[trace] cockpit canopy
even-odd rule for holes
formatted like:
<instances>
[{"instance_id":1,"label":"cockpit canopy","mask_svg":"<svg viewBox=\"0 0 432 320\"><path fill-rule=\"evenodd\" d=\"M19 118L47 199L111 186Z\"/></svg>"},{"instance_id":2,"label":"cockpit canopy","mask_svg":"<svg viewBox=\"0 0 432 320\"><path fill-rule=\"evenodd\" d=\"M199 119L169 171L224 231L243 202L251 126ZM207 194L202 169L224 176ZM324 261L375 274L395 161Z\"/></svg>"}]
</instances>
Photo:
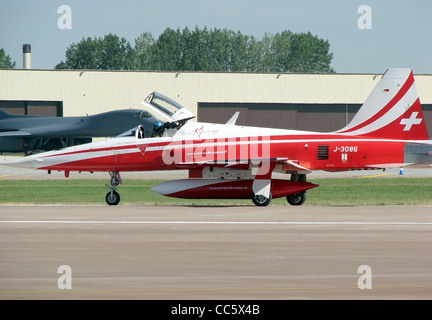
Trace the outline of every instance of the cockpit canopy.
<instances>
[{"instance_id":1,"label":"cockpit canopy","mask_svg":"<svg viewBox=\"0 0 432 320\"><path fill-rule=\"evenodd\" d=\"M157 92L152 92L147 95L142 104L148 107L155 112L170 121L180 122L184 122L195 117L196 116L184 107L175 101Z\"/></svg>"}]
</instances>

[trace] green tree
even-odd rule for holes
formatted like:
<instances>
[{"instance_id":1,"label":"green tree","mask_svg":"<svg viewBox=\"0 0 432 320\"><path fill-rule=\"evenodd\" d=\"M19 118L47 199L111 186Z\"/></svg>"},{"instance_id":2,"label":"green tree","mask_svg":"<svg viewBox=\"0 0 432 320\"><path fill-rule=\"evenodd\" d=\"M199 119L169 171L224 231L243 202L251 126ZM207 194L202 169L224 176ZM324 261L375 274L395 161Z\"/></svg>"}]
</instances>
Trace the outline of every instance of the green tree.
<instances>
[{"instance_id":1,"label":"green tree","mask_svg":"<svg viewBox=\"0 0 432 320\"><path fill-rule=\"evenodd\" d=\"M58 64L55 68L58 69L93 69L116 70L131 70L137 68L136 52L125 38L119 38L117 35L109 34L101 38L83 38L79 43L75 43L68 47L66 54L66 61Z\"/></svg>"},{"instance_id":2,"label":"green tree","mask_svg":"<svg viewBox=\"0 0 432 320\"><path fill-rule=\"evenodd\" d=\"M136 65L136 68L140 70L154 70L156 56L155 58L155 41L151 33L145 32L139 35L135 40Z\"/></svg>"},{"instance_id":3,"label":"green tree","mask_svg":"<svg viewBox=\"0 0 432 320\"><path fill-rule=\"evenodd\" d=\"M277 33L271 38L269 48L270 54L272 58L267 61L268 65L267 67L269 72L291 72L291 61L292 57L290 56L291 42L293 34L291 31L284 31L281 33Z\"/></svg>"},{"instance_id":4,"label":"green tree","mask_svg":"<svg viewBox=\"0 0 432 320\"><path fill-rule=\"evenodd\" d=\"M136 69L135 52L128 41L124 38L120 38L116 35L108 34L110 35L105 36L102 42L100 47L101 57L101 62L100 69L111 70L131 70Z\"/></svg>"},{"instance_id":5,"label":"green tree","mask_svg":"<svg viewBox=\"0 0 432 320\"><path fill-rule=\"evenodd\" d=\"M209 34L207 29L205 28L201 30L197 27L191 31L187 28L184 29L182 33L183 41L182 39L184 53L183 58L182 65L180 66L182 70L199 71L203 71L212 70L210 53L209 50Z\"/></svg>"},{"instance_id":6,"label":"green tree","mask_svg":"<svg viewBox=\"0 0 432 320\"><path fill-rule=\"evenodd\" d=\"M262 38L261 41L257 41L255 47L256 55L255 53L256 58L255 67L257 71L262 72L276 72L276 68L274 66L274 55L271 49L272 44L274 36L268 33L265 33Z\"/></svg>"},{"instance_id":7,"label":"green tree","mask_svg":"<svg viewBox=\"0 0 432 320\"><path fill-rule=\"evenodd\" d=\"M232 31L229 31L229 41L228 45L229 55L229 70L225 70L228 71L240 72L243 71L253 71L247 66L250 66L251 57L250 56L250 49L249 36L242 35L239 31L236 33Z\"/></svg>"},{"instance_id":8,"label":"green tree","mask_svg":"<svg viewBox=\"0 0 432 320\"><path fill-rule=\"evenodd\" d=\"M153 65L154 70L177 71L229 71L240 72L244 71L255 72L297 72L320 73L335 72L330 66L333 56L329 51L330 45L328 41L320 39L310 33L303 33L297 34L287 30L273 35L267 33L260 39L226 29L201 30L197 27L192 31L187 28L174 30L168 27L154 43L151 49L139 54L139 60L148 60L148 57L142 57L149 52L157 56Z\"/></svg>"},{"instance_id":9,"label":"green tree","mask_svg":"<svg viewBox=\"0 0 432 320\"><path fill-rule=\"evenodd\" d=\"M207 71L228 71L230 68L230 51L226 49L229 48L230 38L229 30L226 29L222 30L218 29L210 30L207 41L208 51L208 56L209 66Z\"/></svg>"},{"instance_id":10,"label":"green tree","mask_svg":"<svg viewBox=\"0 0 432 320\"><path fill-rule=\"evenodd\" d=\"M154 45L155 61L154 70L175 71L180 71L180 68L182 56L182 49L180 40L180 30L175 31L171 28L167 28L159 37Z\"/></svg>"},{"instance_id":11,"label":"green tree","mask_svg":"<svg viewBox=\"0 0 432 320\"><path fill-rule=\"evenodd\" d=\"M274 72L292 72L325 73L334 72L331 63L333 58L328 40L323 40L309 33L294 33L288 30L273 35L267 33L260 39L227 29L200 29L196 27L192 30L186 27L182 30L168 28L155 40L151 34L147 32L140 34L135 40L135 45L133 49L126 39L110 34L102 38L84 38L78 43L73 44L66 50L66 61L59 64L55 68L82 69L137 70L192 71Z\"/></svg>"},{"instance_id":12,"label":"green tree","mask_svg":"<svg viewBox=\"0 0 432 320\"><path fill-rule=\"evenodd\" d=\"M313 36L310 32L308 33L293 34L291 38L291 42L289 54L289 71L294 72L319 73L331 73L335 71L330 66L333 54L329 52L330 45L328 41L320 39L316 36Z\"/></svg>"},{"instance_id":13,"label":"green tree","mask_svg":"<svg viewBox=\"0 0 432 320\"><path fill-rule=\"evenodd\" d=\"M16 64L17 63L13 62L10 56L6 54L5 50L2 48L0 48L0 68L12 69L15 68Z\"/></svg>"}]
</instances>

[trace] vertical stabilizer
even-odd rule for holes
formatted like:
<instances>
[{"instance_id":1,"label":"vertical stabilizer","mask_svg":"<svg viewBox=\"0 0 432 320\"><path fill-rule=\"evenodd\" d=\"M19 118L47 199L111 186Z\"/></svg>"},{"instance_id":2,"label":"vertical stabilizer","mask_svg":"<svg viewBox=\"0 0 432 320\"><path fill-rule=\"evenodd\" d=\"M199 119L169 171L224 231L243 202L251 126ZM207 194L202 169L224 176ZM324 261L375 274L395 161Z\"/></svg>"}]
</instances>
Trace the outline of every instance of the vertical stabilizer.
<instances>
[{"instance_id":1,"label":"vertical stabilizer","mask_svg":"<svg viewBox=\"0 0 432 320\"><path fill-rule=\"evenodd\" d=\"M402 69L395 68L388 69L360 109L349 124L344 128L336 132L351 135L357 135L380 138L411 140L428 140L429 136L427 131L420 101L416 88L413 73L411 69Z\"/></svg>"}]
</instances>

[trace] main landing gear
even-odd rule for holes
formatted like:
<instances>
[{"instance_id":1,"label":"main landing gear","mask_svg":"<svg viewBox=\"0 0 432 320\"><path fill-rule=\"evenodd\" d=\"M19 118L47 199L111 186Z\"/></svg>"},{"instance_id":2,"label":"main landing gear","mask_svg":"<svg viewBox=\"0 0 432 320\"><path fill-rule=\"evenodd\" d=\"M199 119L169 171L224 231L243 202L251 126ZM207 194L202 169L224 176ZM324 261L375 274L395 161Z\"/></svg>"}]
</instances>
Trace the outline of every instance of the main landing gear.
<instances>
[{"instance_id":1,"label":"main landing gear","mask_svg":"<svg viewBox=\"0 0 432 320\"><path fill-rule=\"evenodd\" d=\"M295 206L299 206L305 203L306 199L306 191L301 191L294 194L291 194L286 196L287 202L291 205ZM256 194L252 192L252 194L251 198L253 202L256 206L265 206L269 205L272 200L272 193L270 192L268 193L268 197L262 194ZM301 174L293 173L290 180L294 182L306 182L306 174Z\"/></svg>"},{"instance_id":2,"label":"main landing gear","mask_svg":"<svg viewBox=\"0 0 432 320\"><path fill-rule=\"evenodd\" d=\"M265 206L269 205L272 199L272 195L270 191L268 199L266 196L262 195L255 195L253 192L252 197L252 199L253 203L257 206Z\"/></svg>"},{"instance_id":3,"label":"main landing gear","mask_svg":"<svg viewBox=\"0 0 432 320\"><path fill-rule=\"evenodd\" d=\"M122 183L122 181L119 173L117 172L109 172L111 177L110 182L110 184L106 184L106 185L110 190L106 195L105 199L107 204L110 205L118 205L120 201L120 196L118 192L116 192L117 186Z\"/></svg>"},{"instance_id":4,"label":"main landing gear","mask_svg":"<svg viewBox=\"0 0 432 320\"><path fill-rule=\"evenodd\" d=\"M303 204L306 200L306 191L301 191L301 192L293 194L286 196L287 202L291 205L298 206ZM291 181L306 181L306 174L292 174L291 177Z\"/></svg>"}]
</instances>

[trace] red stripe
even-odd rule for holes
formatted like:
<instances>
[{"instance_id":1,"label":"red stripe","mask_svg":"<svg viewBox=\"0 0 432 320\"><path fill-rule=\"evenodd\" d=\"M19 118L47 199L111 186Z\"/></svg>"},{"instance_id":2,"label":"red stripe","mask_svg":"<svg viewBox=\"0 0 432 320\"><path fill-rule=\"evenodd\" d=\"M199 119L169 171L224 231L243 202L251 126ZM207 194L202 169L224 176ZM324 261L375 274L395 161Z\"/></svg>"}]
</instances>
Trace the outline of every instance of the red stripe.
<instances>
[{"instance_id":1,"label":"red stripe","mask_svg":"<svg viewBox=\"0 0 432 320\"><path fill-rule=\"evenodd\" d=\"M412 71L411 71L410 75L405 83L399 91L395 96L388 104L372 117L370 118L366 121L356 126L345 131L339 131L340 133L351 132L362 128L368 125L377 120L385 114L394 107L395 104L399 102L402 98L408 91L414 83L414 79Z\"/></svg>"}]
</instances>

